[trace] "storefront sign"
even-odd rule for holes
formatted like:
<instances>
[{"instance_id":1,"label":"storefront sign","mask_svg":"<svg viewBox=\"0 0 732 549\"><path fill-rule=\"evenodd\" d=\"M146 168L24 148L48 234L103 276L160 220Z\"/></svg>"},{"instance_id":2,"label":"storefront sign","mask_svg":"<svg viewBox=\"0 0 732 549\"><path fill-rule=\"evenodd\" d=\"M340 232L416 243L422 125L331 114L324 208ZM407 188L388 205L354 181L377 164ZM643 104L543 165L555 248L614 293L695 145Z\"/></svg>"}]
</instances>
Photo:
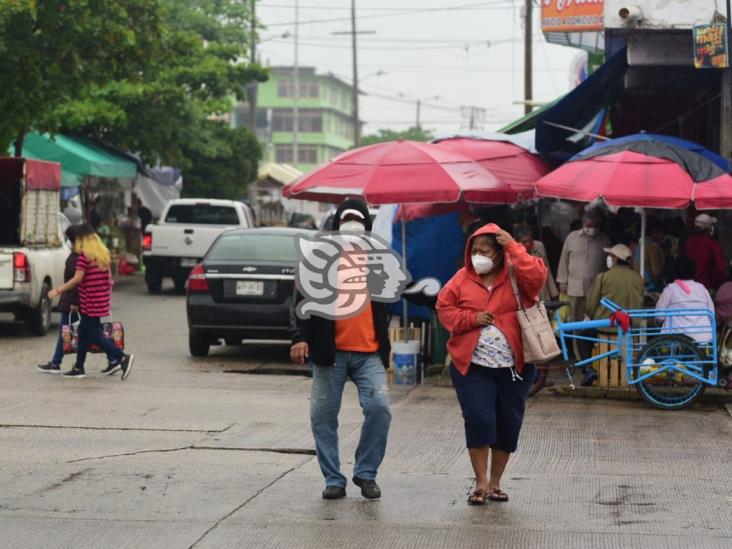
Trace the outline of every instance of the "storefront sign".
<instances>
[{"instance_id":1,"label":"storefront sign","mask_svg":"<svg viewBox=\"0 0 732 549\"><path fill-rule=\"evenodd\" d=\"M694 48L694 60L695 68L700 69L719 69L729 67L728 44L727 23L715 23L713 24L698 25L693 28Z\"/></svg>"},{"instance_id":2,"label":"storefront sign","mask_svg":"<svg viewBox=\"0 0 732 549\"><path fill-rule=\"evenodd\" d=\"M599 31L603 30L604 0L542 0L542 32L568 32Z\"/></svg>"}]
</instances>

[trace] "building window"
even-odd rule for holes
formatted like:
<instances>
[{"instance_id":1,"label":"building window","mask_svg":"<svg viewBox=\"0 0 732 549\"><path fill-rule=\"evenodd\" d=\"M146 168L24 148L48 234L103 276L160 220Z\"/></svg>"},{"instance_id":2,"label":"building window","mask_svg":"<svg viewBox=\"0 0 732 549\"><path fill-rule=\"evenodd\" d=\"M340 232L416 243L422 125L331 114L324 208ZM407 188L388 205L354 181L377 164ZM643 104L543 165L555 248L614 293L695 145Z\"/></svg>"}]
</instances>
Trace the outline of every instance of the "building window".
<instances>
[{"instance_id":1,"label":"building window","mask_svg":"<svg viewBox=\"0 0 732 549\"><path fill-rule=\"evenodd\" d=\"M299 82L299 98L318 98L319 94L319 86L317 82L303 82ZM278 97L294 97L294 82L291 80L282 80L278 82Z\"/></svg>"},{"instance_id":2,"label":"building window","mask_svg":"<svg viewBox=\"0 0 732 549\"><path fill-rule=\"evenodd\" d=\"M323 111L315 109L299 109L299 124L298 131L305 133L319 133L323 131ZM294 112L290 109L277 109L273 111L272 122L272 130L278 132L290 132L294 131Z\"/></svg>"},{"instance_id":3,"label":"building window","mask_svg":"<svg viewBox=\"0 0 732 549\"><path fill-rule=\"evenodd\" d=\"M318 147L315 145L300 145L298 148L298 163L305 164L318 164ZM292 145L279 145L275 146L276 163L294 163Z\"/></svg>"}]
</instances>

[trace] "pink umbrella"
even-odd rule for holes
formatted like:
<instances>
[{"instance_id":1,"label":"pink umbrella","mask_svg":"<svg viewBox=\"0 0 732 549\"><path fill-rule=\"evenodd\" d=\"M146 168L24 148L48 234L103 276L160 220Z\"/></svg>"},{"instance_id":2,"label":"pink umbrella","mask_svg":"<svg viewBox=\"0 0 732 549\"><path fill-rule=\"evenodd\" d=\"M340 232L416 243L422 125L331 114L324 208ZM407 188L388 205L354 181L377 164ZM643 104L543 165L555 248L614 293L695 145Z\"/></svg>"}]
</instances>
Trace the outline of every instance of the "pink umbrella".
<instances>
[{"instance_id":1,"label":"pink umbrella","mask_svg":"<svg viewBox=\"0 0 732 549\"><path fill-rule=\"evenodd\" d=\"M676 161L627 150L607 155L569 161L537 182L536 187L538 195L588 202L601 198L609 205L622 207L685 208L695 201L697 209L713 209L732 206L732 177L718 169L710 173L709 179L696 181L691 173Z\"/></svg>"},{"instance_id":2,"label":"pink umbrella","mask_svg":"<svg viewBox=\"0 0 732 549\"><path fill-rule=\"evenodd\" d=\"M502 185L500 192L495 189L486 189L466 194L463 198L463 202L475 204L506 204L534 198L534 184L543 176L550 172L552 168L550 164L522 147L509 142L465 137L454 137L437 142L438 146L460 153L474 160L498 178ZM455 205L435 204L411 204L401 207L398 215L399 219L411 220L462 209ZM461 204L463 209L468 209L467 204Z\"/></svg>"},{"instance_id":3,"label":"pink umbrella","mask_svg":"<svg viewBox=\"0 0 732 549\"><path fill-rule=\"evenodd\" d=\"M287 198L313 200L324 202L339 202L348 196L361 196L370 204L424 203L428 202L449 203L476 196L481 193L492 192L508 197L511 192L494 175L470 158L441 146L427 143L399 140L364 147L341 154L323 166L304 176L285 188L283 194Z\"/></svg>"}]
</instances>

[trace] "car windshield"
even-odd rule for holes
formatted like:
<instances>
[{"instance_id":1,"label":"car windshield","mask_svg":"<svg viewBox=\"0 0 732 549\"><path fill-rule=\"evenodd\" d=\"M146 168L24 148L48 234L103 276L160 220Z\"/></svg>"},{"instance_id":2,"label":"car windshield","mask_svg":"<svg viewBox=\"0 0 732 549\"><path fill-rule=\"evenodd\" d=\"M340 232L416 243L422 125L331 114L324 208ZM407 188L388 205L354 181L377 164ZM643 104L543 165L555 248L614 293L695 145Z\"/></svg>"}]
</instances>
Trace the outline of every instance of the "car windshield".
<instances>
[{"instance_id":1,"label":"car windshield","mask_svg":"<svg viewBox=\"0 0 732 549\"><path fill-rule=\"evenodd\" d=\"M216 242L208 254L208 261L278 261L295 262L297 258L294 235L241 234L222 235Z\"/></svg>"},{"instance_id":2,"label":"car windshield","mask_svg":"<svg viewBox=\"0 0 732 549\"><path fill-rule=\"evenodd\" d=\"M207 204L188 204L186 205L172 205L165 218L165 223L188 224L234 225L240 224L235 208L227 206L218 206Z\"/></svg>"}]
</instances>

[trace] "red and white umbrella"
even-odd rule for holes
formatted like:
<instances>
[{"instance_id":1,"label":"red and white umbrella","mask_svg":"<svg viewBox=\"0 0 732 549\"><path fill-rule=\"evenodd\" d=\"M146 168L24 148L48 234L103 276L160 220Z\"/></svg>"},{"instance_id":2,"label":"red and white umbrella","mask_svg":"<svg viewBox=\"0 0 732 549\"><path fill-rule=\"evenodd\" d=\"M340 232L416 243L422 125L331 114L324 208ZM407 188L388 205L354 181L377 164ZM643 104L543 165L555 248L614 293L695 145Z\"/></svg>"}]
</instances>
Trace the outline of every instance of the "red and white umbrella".
<instances>
[{"instance_id":1,"label":"red and white umbrella","mask_svg":"<svg viewBox=\"0 0 732 549\"><path fill-rule=\"evenodd\" d=\"M483 139L472 137L453 137L435 142L439 146L464 155L472 159L495 176L501 183L500 187L487 188L464 195L462 206L441 204L411 204L402 206L398 215L399 219L410 220L468 208L468 204L512 204L535 197L535 183L543 176L551 171L552 165L524 148L511 142L494 139Z\"/></svg>"},{"instance_id":2,"label":"red and white umbrella","mask_svg":"<svg viewBox=\"0 0 732 549\"><path fill-rule=\"evenodd\" d=\"M283 194L286 198L312 200L323 202L339 202L350 196L360 196L370 204L451 203L487 192L508 193L511 189L506 189L499 179L472 159L462 154L434 144L401 140L363 147L343 153L324 165L305 175L284 189Z\"/></svg>"}]
</instances>

